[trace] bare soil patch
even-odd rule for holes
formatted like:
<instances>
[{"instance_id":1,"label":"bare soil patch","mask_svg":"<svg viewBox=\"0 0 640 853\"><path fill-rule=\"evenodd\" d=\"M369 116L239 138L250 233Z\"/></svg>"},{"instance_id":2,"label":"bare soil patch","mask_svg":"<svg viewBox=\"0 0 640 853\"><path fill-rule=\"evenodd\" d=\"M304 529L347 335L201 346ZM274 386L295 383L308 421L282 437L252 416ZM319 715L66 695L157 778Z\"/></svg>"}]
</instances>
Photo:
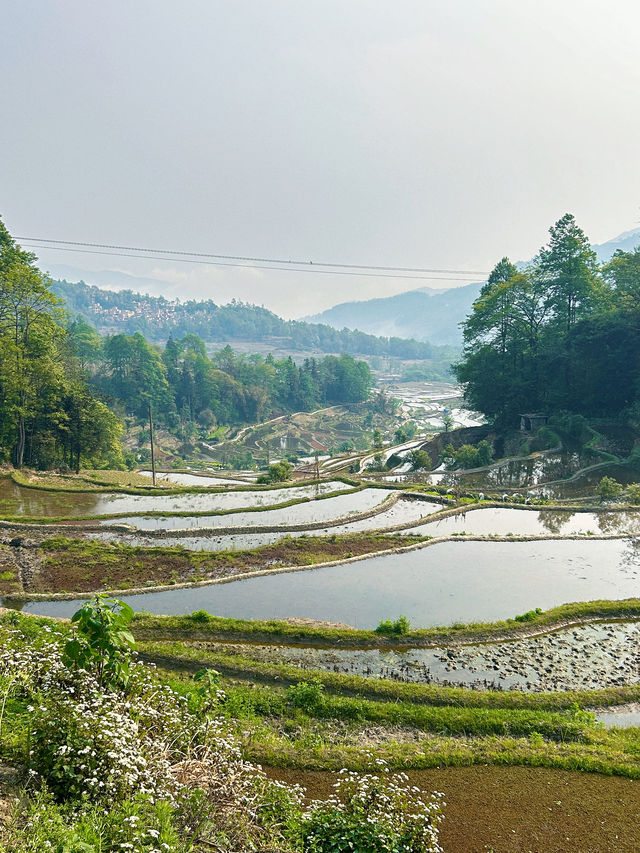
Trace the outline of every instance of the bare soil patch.
<instances>
[{"instance_id":1,"label":"bare soil patch","mask_svg":"<svg viewBox=\"0 0 640 853\"><path fill-rule=\"evenodd\" d=\"M616 777L538 768L472 766L408 772L409 780L427 793L436 790L444 792L446 804L441 833L441 842L446 853L600 853L636 853L640 848L640 782ZM327 797L337 773L266 768L269 776L288 782L297 782L305 786L310 798Z\"/></svg>"},{"instance_id":2,"label":"bare soil patch","mask_svg":"<svg viewBox=\"0 0 640 853\"><path fill-rule=\"evenodd\" d=\"M27 591L40 593L75 592L121 589L224 578L248 572L279 568L283 566L303 566L367 554L415 543L415 537L396 537L391 541L382 535L363 533L339 537L300 537L281 540L273 544L247 551L209 552L193 552L176 548L150 548L109 544L84 540L54 540L40 551L41 564Z\"/></svg>"}]
</instances>

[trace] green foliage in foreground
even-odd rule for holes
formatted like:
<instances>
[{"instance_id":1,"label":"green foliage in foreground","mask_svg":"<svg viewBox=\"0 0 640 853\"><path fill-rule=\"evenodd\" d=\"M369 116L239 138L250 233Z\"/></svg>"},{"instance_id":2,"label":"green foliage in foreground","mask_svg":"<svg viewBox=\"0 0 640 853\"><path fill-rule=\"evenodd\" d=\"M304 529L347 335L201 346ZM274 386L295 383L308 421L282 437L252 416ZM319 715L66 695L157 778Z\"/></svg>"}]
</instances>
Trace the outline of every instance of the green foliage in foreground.
<instances>
[{"instance_id":1,"label":"green foliage in foreground","mask_svg":"<svg viewBox=\"0 0 640 853\"><path fill-rule=\"evenodd\" d=\"M305 824L307 853L342 853L378 851L410 851L416 853L438 849L438 824L441 814L439 796L426 805L416 796L415 790L408 788L408 778L390 779L382 775L349 773L339 778L334 796L326 803L320 804L312 810Z\"/></svg>"},{"instance_id":2,"label":"green foliage in foreground","mask_svg":"<svg viewBox=\"0 0 640 853\"><path fill-rule=\"evenodd\" d=\"M76 638L97 653L82 670L64 653L72 634L67 626L12 613L0 624L0 689L10 728L0 727L0 755L16 764L23 780L9 820L0 823L0 849L28 853L52 850L62 853L196 853L213 848L221 853L242 850L273 850L290 853L348 849L349 838L362 839L371 853L399 850L400 840L411 840L415 853L437 853L440 810L438 799L425 800L400 777L389 777L382 761L375 776L353 779L347 797L313 803L303 812L301 788L273 782L245 760L218 707L227 700L218 688L216 672L201 671L185 690L175 690L129 654L127 642L121 642L128 613L120 602L89 602L74 618ZM123 657L129 656L127 678L106 679L106 673L116 672Z\"/></svg>"},{"instance_id":3,"label":"green foliage in foreground","mask_svg":"<svg viewBox=\"0 0 640 853\"><path fill-rule=\"evenodd\" d=\"M128 627L134 612L130 606L122 602L101 595L90 601L74 614L71 621L77 628L77 633L67 641L64 648L63 661L67 667L80 669L93 673L99 685L113 687L119 685L126 686L129 678L130 651L134 644L134 639Z\"/></svg>"}]
</instances>

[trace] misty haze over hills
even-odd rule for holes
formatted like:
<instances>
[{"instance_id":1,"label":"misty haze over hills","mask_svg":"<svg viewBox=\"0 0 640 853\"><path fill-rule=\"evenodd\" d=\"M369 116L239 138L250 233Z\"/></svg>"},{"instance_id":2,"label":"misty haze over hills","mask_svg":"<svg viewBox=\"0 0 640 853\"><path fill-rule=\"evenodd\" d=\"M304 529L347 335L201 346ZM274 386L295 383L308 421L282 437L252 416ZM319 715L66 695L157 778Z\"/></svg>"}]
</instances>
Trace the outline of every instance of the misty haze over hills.
<instances>
[{"instance_id":1,"label":"misty haze over hills","mask_svg":"<svg viewBox=\"0 0 640 853\"><path fill-rule=\"evenodd\" d=\"M463 341L459 324L468 314L481 289L483 281L447 289L420 288L389 297L341 303L323 312L304 318L309 322L326 324L338 329L357 329L370 334L427 340L434 344L458 345ZM623 233L605 243L593 246L599 261L603 263L609 260L617 249L628 251L640 244L640 227Z\"/></svg>"},{"instance_id":2,"label":"misty haze over hills","mask_svg":"<svg viewBox=\"0 0 640 853\"><path fill-rule=\"evenodd\" d=\"M468 315L483 283L475 282L467 285L445 288L423 287L387 297L381 297L364 301L351 301L339 304L320 313L303 318L307 322L325 324L340 330L345 328L385 337L413 338L439 345L461 345L461 335L459 323ZM173 299L185 298L181 283L140 276L123 271L109 270L92 271L64 264L50 265L49 272L53 277L70 281L82 281L107 290L128 290ZM593 246L600 262L608 261L617 249L628 251L640 243L640 227L625 232L604 243ZM268 292L264 302L269 305Z\"/></svg>"},{"instance_id":3,"label":"misty haze over hills","mask_svg":"<svg viewBox=\"0 0 640 853\"><path fill-rule=\"evenodd\" d=\"M306 318L308 322L325 324L338 328L358 329L375 335L407 337L430 341L435 344L458 345L461 341L461 333L458 324L469 312L482 287L482 282L446 289L421 288L385 298L343 303L314 316Z\"/></svg>"}]
</instances>

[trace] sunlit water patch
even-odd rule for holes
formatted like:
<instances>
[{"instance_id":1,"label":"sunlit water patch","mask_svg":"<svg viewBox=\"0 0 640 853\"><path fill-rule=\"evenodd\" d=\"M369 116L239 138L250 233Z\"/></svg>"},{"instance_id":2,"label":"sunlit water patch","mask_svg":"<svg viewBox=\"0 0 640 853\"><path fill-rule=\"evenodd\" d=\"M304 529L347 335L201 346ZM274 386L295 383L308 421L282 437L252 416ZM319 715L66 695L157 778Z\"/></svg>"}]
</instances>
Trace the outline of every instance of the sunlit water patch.
<instances>
[{"instance_id":1,"label":"sunlit water patch","mask_svg":"<svg viewBox=\"0 0 640 853\"><path fill-rule=\"evenodd\" d=\"M628 511L574 512L554 509L532 510L505 508L479 508L423 524L410 530L421 535L440 536L459 535L463 533L481 535L560 535L616 533L622 534L640 532L640 512Z\"/></svg>"},{"instance_id":2,"label":"sunlit water patch","mask_svg":"<svg viewBox=\"0 0 640 853\"><path fill-rule=\"evenodd\" d=\"M127 523L140 530L180 530L198 528L270 527L274 526L301 525L328 521L354 513L366 512L374 509L392 493L383 489L367 489L339 495L319 501L312 501L278 509L268 509L258 512L235 512L223 515L201 516L168 516L150 517L142 515L128 516L102 522L105 526Z\"/></svg>"},{"instance_id":3,"label":"sunlit water patch","mask_svg":"<svg viewBox=\"0 0 640 853\"><path fill-rule=\"evenodd\" d=\"M222 476L211 476L178 472L158 472L157 478L163 480L182 485L209 487L213 487L227 485L246 485L247 481L239 478L229 478ZM137 473L150 478L153 476L151 471L142 470Z\"/></svg>"},{"instance_id":4,"label":"sunlit water patch","mask_svg":"<svg viewBox=\"0 0 640 853\"><path fill-rule=\"evenodd\" d=\"M631 704L602 709L597 709L595 712L596 719L603 724L605 728L621 728L640 727L640 704L636 703L629 703Z\"/></svg>"},{"instance_id":5,"label":"sunlit water patch","mask_svg":"<svg viewBox=\"0 0 640 853\"><path fill-rule=\"evenodd\" d=\"M389 528L414 521L445 508L443 504L419 500L400 500L387 510L370 518L362 519L331 528L331 534L343 534L360 531ZM327 531L316 531L322 533Z\"/></svg>"},{"instance_id":6,"label":"sunlit water patch","mask_svg":"<svg viewBox=\"0 0 640 853\"><path fill-rule=\"evenodd\" d=\"M526 542L448 542L427 548L311 570L269 575L205 587L179 589L125 597L135 609L161 614L184 614L203 608L218 616L254 619L275 619L293 616L340 622L362 628L373 628L382 620L405 614L416 627L444 625L455 622L494 621L538 607L547 609L566 602L626 598L640 595L640 545L634 540L607 540L587 541L543 540ZM26 609L53 615L70 615L79 602L31 602Z\"/></svg>"}]
</instances>

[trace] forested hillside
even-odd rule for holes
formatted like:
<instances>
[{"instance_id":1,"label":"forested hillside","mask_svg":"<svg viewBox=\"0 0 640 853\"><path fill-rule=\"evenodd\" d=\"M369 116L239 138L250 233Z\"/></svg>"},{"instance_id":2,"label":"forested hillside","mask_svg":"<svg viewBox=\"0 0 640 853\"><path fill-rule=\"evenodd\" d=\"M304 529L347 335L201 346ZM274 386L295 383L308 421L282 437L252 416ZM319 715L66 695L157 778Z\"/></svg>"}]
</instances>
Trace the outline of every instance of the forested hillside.
<instances>
[{"instance_id":1,"label":"forested hillside","mask_svg":"<svg viewBox=\"0 0 640 853\"><path fill-rule=\"evenodd\" d=\"M218 305L211 300L180 302L129 291L109 291L82 283L72 284L65 281L57 281L52 284L53 292L63 300L71 314L80 315L102 333L119 333L132 334L139 332L152 341L165 341L171 336L179 338L189 334L196 334L207 342L242 340L262 341L271 337L285 338L292 349L309 350L331 353L390 356L406 359L439 359L439 349L427 343L393 337L383 338L344 329L339 331L326 325L284 320L265 308L234 301L226 305Z\"/></svg>"},{"instance_id":2,"label":"forested hillside","mask_svg":"<svg viewBox=\"0 0 640 853\"><path fill-rule=\"evenodd\" d=\"M141 333L102 336L80 316L72 320L52 291L49 281L37 269L33 255L20 249L0 221L0 461L39 468L124 465L120 439L125 415L146 418L150 404L157 420L185 440L199 428L207 431L219 424L257 423L270 415L317 408L328 404L361 402L367 398L372 382L368 365L347 355L308 359L298 366L290 359L237 355L228 346L209 358L202 340L192 333L179 339L169 338L164 349L149 343Z\"/></svg>"},{"instance_id":3,"label":"forested hillside","mask_svg":"<svg viewBox=\"0 0 640 853\"><path fill-rule=\"evenodd\" d=\"M368 365L348 355L309 359L298 367L290 357L280 360L237 354L228 346L208 358L203 340L194 334L180 339L170 338L163 349L148 343L142 334L127 335L121 334L101 338L81 317L68 326L72 342L94 388L123 413L145 417L150 403L156 415L170 427L180 426L181 433L198 425L208 429L218 424L256 423L274 414L313 409L329 404L359 402L367 398L372 382Z\"/></svg>"},{"instance_id":4,"label":"forested hillside","mask_svg":"<svg viewBox=\"0 0 640 853\"><path fill-rule=\"evenodd\" d=\"M63 313L47 282L35 265L35 256L17 246L0 220L0 461L10 461L18 467L24 465L47 467L64 464L78 468L80 463L98 465L122 463L120 444L121 425L119 419L91 391L80 361L73 353Z\"/></svg>"},{"instance_id":5,"label":"forested hillside","mask_svg":"<svg viewBox=\"0 0 640 853\"><path fill-rule=\"evenodd\" d=\"M550 238L533 262L520 271L505 257L497 264L464 324L465 351L454 372L465 386L468 403L499 426L514 427L519 413L538 411L549 413L568 411L590 417L615 416L626 413L636 417L640 408L640 246L630 251L617 250L609 262L599 266L594 250L572 215L567 214L550 229Z\"/></svg>"}]
</instances>

